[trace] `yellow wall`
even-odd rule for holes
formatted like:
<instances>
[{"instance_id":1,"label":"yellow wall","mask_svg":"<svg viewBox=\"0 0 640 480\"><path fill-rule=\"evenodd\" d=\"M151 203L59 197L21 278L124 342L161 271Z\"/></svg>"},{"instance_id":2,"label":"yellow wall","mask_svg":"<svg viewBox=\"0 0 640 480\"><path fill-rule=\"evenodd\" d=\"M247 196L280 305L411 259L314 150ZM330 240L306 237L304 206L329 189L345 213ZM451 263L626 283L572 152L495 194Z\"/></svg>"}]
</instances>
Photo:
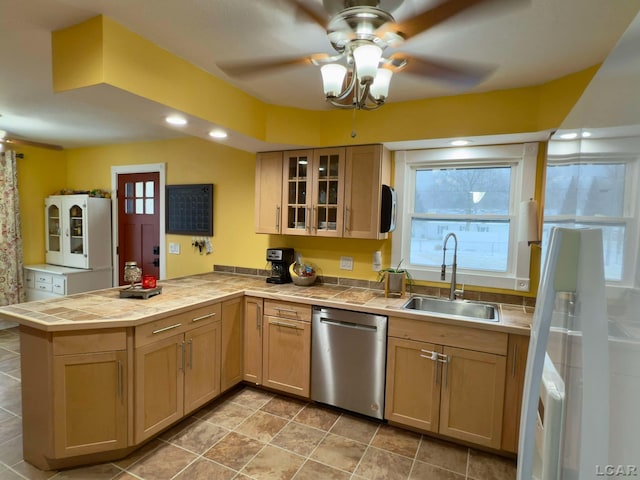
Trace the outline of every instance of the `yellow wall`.
<instances>
[{"instance_id":1,"label":"yellow wall","mask_svg":"<svg viewBox=\"0 0 640 480\"><path fill-rule=\"evenodd\" d=\"M45 257L44 210L44 197L55 193L65 186L66 178L66 152L29 147L16 147L15 151L23 154L25 158L17 159L18 182L23 244L23 254L25 264L44 263Z\"/></svg>"}]
</instances>

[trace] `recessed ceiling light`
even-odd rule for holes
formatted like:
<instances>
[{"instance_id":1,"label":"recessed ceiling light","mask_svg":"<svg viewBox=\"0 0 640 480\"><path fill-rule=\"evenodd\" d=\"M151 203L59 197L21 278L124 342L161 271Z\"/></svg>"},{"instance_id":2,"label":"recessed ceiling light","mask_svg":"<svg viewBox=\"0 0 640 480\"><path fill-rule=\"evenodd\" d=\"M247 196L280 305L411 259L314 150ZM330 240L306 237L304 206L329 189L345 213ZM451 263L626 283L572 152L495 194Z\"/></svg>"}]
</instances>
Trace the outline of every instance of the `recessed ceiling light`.
<instances>
[{"instance_id":1,"label":"recessed ceiling light","mask_svg":"<svg viewBox=\"0 0 640 480\"><path fill-rule=\"evenodd\" d=\"M583 139L584 138L587 138L592 136L592 133L588 131L583 131L581 135Z\"/></svg>"},{"instance_id":2,"label":"recessed ceiling light","mask_svg":"<svg viewBox=\"0 0 640 480\"><path fill-rule=\"evenodd\" d=\"M167 117L166 118L166 122L172 125L177 126L183 126L187 124L187 120L183 117L178 115L171 115Z\"/></svg>"},{"instance_id":3,"label":"recessed ceiling light","mask_svg":"<svg viewBox=\"0 0 640 480\"><path fill-rule=\"evenodd\" d=\"M208 132L210 137L218 139L223 139L228 137L228 135L225 131L218 129Z\"/></svg>"},{"instance_id":4,"label":"recessed ceiling light","mask_svg":"<svg viewBox=\"0 0 640 480\"><path fill-rule=\"evenodd\" d=\"M578 134L574 132L569 133L561 134L560 137L562 139L568 140L575 139L578 137Z\"/></svg>"},{"instance_id":5,"label":"recessed ceiling light","mask_svg":"<svg viewBox=\"0 0 640 480\"><path fill-rule=\"evenodd\" d=\"M465 146L470 144L471 142L468 140L455 140L450 142L450 144L453 146Z\"/></svg>"}]
</instances>

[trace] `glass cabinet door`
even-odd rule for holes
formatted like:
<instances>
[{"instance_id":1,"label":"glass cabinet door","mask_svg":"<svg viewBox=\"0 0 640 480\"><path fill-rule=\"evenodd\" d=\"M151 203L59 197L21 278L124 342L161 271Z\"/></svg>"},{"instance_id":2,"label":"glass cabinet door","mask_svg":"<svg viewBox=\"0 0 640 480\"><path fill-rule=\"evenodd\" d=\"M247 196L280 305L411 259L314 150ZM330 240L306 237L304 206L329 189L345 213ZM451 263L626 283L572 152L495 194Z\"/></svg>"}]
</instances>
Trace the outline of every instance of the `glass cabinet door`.
<instances>
[{"instance_id":1,"label":"glass cabinet door","mask_svg":"<svg viewBox=\"0 0 640 480\"><path fill-rule=\"evenodd\" d=\"M68 234L69 238L69 253L83 255L84 253L84 241L85 229L83 223L83 208L75 203L68 210L69 219L68 220L69 230Z\"/></svg>"},{"instance_id":2,"label":"glass cabinet door","mask_svg":"<svg viewBox=\"0 0 640 480\"><path fill-rule=\"evenodd\" d=\"M47 237L47 249L51 252L61 252L61 237L60 210L57 205L49 205L47 208L47 230L48 228Z\"/></svg>"},{"instance_id":3,"label":"glass cabinet door","mask_svg":"<svg viewBox=\"0 0 640 480\"><path fill-rule=\"evenodd\" d=\"M310 228L309 221L308 188L309 184L308 174L310 170L311 157L310 152L291 152L286 155L285 168L287 169L285 190L286 200L286 229L303 233Z\"/></svg>"},{"instance_id":4,"label":"glass cabinet door","mask_svg":"<svg viewBox=\"0 0 640 480\"><path fill-rule=\"evenodd\" d=\"M316 212L317 218L312 219L314 227L317 231L334 232L337 230L338 218L338 190L340 182L340 164L342 160L340 153L333 153L321 154L318 156L316 178L317 198L315 198L316 204Z\"/></svg>"}]
</instances>

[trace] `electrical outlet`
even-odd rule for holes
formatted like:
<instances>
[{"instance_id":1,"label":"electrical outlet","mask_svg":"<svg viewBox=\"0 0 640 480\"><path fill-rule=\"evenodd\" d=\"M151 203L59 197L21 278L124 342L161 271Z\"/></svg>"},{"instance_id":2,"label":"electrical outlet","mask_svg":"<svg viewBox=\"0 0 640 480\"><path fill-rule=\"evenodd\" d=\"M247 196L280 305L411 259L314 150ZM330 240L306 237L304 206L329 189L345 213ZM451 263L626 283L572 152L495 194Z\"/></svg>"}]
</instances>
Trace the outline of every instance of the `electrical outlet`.
<instances>
[{"instance_id":1,"label":"electrical outlet","mask_svg":"<svg viewBox=\"0 0 640 480\"><path fill-rule=\"evenodd\" d=\"M351 257L341 256L340 259L340 269L347 270L353 270L353 258Z\"/></svg>"},{"instance_id":2,"label":"electrical outlet","mask_svg":"<svg viewBox=\"0 0 640 480\"><path fill-rule=\"evenodd\" d=\"M375 251L373 254L372 266L372 270L378 272L381 270L381 266L382 260L381 251Z\"/></svg>"},{"instance_id":3,"label":"electrical outlet","mask_svg":"<svg viewBox=\"0 0 640 480\"><path fill-rule=\"evenodd\" d=\"M516 282L516 290L521 291L529 291L529 287L530 283L528 279L517 279Z\"/></svg>"},{"instance_id":4,"label":"electrical outlet","mask_svg":"<svg viewBox=\"0 0 640 480\"><path fill-rule=\"evenodd\" d=\"M170 242L169 245L169 253L172 254L180 254L180 244L178 243L174 243Z\"/></svg>"}]
</instances>

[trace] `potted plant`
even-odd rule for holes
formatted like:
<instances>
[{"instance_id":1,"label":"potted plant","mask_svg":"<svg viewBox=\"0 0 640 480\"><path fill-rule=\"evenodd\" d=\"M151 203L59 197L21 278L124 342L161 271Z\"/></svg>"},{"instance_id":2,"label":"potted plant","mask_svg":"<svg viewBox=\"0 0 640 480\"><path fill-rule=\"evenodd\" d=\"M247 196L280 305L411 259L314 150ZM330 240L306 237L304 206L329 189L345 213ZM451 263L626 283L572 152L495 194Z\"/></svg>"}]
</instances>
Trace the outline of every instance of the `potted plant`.
<instances>
[{"instance_id":1,"label":"potted plant","mask_svg":"<svg viewBox=\"0 0 640 480\"><path fill-rule=\"evenodd\" d=\"M391 295L397 295L401 297L405 297L406 287L407 284L411 285L412 278L408 270L401 268L402 259L395 268L391 267L383 269L378 272L378 281L384 281L385 289L385 297L389 297Z\"/></svg>"}]
</instances>

